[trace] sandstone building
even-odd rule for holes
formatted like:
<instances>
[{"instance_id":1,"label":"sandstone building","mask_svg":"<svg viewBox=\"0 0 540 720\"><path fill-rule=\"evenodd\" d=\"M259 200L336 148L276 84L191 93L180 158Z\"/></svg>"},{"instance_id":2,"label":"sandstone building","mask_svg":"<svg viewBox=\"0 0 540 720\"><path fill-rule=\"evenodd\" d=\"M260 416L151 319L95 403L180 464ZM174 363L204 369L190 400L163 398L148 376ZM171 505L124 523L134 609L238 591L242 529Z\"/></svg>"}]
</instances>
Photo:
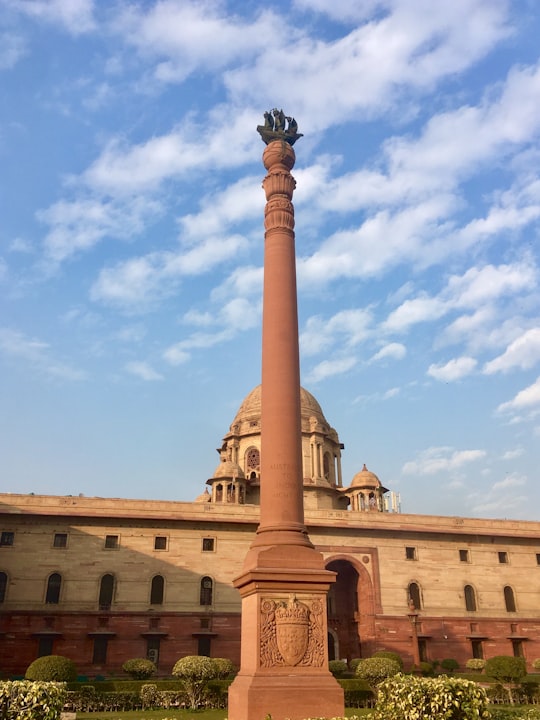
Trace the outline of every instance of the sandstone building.
<instances>
[{"instance_id":1,"label":"sandstone building","mask_svg":"<svg viewBox=\"0 0 540 720\"><path fill-rule=\"evenodd\" d=\"M260 479L260 386L245 398L220 447L220 461L204 492L194 503L185 502L0 494L0 671L5 675L20 675L37 655L56 653L74 658L81 674L92 676L119 674L126 658L147 656L156 661L161 674L169 674L176 659L187 654L206 654L240 660L240 598L233 586L257 526ZM523 655L529 664L540 655L540 523L400 514L398 501L365 466L348 482L341 474L341 443L313 395L302 389L302 441L305 518L310 538L338 579L328 598L329 649L331 658L367 657L380 648L398 651L410 666L414 656L414 634L421 660L455 658L461 665L469 658L506 654Z\"/></svg>"}]
</instances>

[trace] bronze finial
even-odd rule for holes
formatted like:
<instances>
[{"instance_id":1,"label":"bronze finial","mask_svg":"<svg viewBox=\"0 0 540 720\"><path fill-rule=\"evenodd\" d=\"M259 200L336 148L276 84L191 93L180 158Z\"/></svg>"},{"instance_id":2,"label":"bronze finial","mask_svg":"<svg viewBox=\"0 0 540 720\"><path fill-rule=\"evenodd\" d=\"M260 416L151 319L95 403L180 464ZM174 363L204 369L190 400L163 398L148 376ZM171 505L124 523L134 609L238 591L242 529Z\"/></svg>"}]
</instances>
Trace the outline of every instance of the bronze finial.
<instances>
[{"instance_id":1,"label":"bronze finial","mask_svg":"<svg viewBox=\"0 0 540 720\"><path fill-rule=\"evenodd\" d=\"M282 109L275 108L271 111L264 112L265 124L257 126L257 130L261 136L262 139L267 145L276 140L284 140L292 146L298 138L304 136L297 132L298 125L294 117L286 116Z\"/></svg>"}]
</instances>

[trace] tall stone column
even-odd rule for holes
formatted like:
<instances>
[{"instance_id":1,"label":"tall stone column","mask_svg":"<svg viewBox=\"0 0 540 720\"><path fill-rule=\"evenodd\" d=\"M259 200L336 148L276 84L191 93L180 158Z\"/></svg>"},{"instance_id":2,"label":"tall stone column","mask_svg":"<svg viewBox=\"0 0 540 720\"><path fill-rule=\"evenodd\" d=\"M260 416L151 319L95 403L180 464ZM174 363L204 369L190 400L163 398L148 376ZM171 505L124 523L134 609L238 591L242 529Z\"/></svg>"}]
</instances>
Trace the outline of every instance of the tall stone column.
<instances>
[{"instance_id":1,"label":"tall stone column","mask_svg":"<svg viewBox=\"0 0 540 720\"><path fill-rule=\"evenodd\" d=\"M292 202L295 181L290 172L294 165L295 155L292 145L299 136L295 121L276 110L265 114L267 124L257 128L267 145L262 159L268 172L262 184L266 194L263 317L261 422L261 515L257 533L245 560L242 575L234 580L242 598L241 668L229 691L229 720L263 720L269 713L273 720L300 720L311 717L335 717L344 714L343 691L328 669L326 595L336 575L325 569L322 555L311 545L304 522L300 405L299 352L294 234L294 210Z\"/></svg>"}]
</instances>

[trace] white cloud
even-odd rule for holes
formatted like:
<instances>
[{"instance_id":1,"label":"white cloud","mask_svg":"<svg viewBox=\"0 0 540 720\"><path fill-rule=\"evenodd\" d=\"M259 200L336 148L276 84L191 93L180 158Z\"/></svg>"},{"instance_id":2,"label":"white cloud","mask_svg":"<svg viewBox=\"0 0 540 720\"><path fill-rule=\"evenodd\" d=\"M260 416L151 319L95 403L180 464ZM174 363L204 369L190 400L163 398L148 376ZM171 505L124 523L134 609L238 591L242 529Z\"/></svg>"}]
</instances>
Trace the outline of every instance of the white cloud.
<instances>
[{"instance_id":1,"label":"white cloud","mask_svg":"<svg viewBox=\"0 0 540 720\"><path fill-rule=\"evenodd\" d=\"M308 356L317 354L339 343L347 347L353 347L365 340L371 334L372 314L369 309L351 309L338 312L327 320L319 316L313 316L308 319L304 329L300 335L301 354Z\"/></svg>"},{"instance_id":2,"label":"white cloud","mask_svg":"<svg viewBox=\"0 0 540 720\"><path fill-rule=\"evenodd\" d=\"M125 367L128 372L146 381L159 381L164 379L163 375L154 370L148 363L141 361L133 361L127 363Z\"/></svg>"},{"instance_id":3,"label":"white cloud","mask_svg":"<svg viewBox=\"0 0 540 720\"><path fill-rule=\"evenodd\" d=\"M474 370L477 364L476 359L469 357L460 357L453 359L442 365L431 364L428 369L427 374L439 381L446 382L453 382L471 374Z\"/></svg>"},{"instance_id":4,"label":"white cloud","mask_svg":"<svg viewBox=\"0 0 540 720\"><path fill-rule=\"evenodd\" d=\"M380 360L390 359L399 360L404 358L407 353L406 347L400 343L389 343L384 346L376 353L367 361L371 363Z\"/></svg>"},{"instance_id":5,"label":"white cloud","mask_svg":"<svg viewBox=\"0 0 540 720\"><path fill-rule=\"evenodd\" d=\"M437 298L429 297L424 295L413 299L408 299L400 306L396 310L392 311L383 325L383 328L388 331L399 332L405 332L413 325L422 322L427 322L440 319L448 311L448 307L444 302Z\"/></svg>"},{"instance_id":6,"label":"white cloud","mask_svg":"<svg viewBox=\"0 0 540 720\"><path fill-rule=\"evenodd\" d=\"M314 384L333 376L342 374L347 372L355 366L357 362L355 357L350 356L331 360L325 360L315 366L306 376L305 382Z\"/></svg>"},{"instance_id":7,"label":"white cloud","mask_svg":"<svg viewBox=\"0 0 540 720\"><path fill-rule=\"evenodd\" d=\"M532 328L513 341L506 349L504 353L484 365L483 372L486 374L492 374L498 372L506 372L515 368L528 369L532 367L540 361L540 328Z\"/></svg>"},{"instance_id":8,"label":"white cloud","mask_svg":"<svg viewBox=\"0 0 540 720\"><path fill-rule=\"evenodd\" d=\"M141 257L135 257L111 267L103 268L91 289L92 300L114 305L129 311L142 311L175 291L183 277L208 273L214 266L237 256L247 243L242 236L230 236L228 237L209 237L186 250L153 252Z\"/></svg>"},{"instance_id":9,"label":"white cloud","mask_svg":"<svg viewBox=\"0 0 540 720\"><path fill-rule=\"evenodd\" d=\"M43 21L64 27L70 34L77 35L92 31L96 26L93 15L94 7L94 0L8 0L7 4L12 8L25 15L38 21Z\"/></svg>"},{"instance_id":10,"label":"white cloud","mask_svg":"<svg viewBox=\"0 0 540 720\"><path fill-rule=\"evenodd\" d=\"M422 451L414 461L410 461L404 464L402 471L405 475L430 475L442 472L448 472L457 470L470 463L483 459L486 455L485 450L456 450L450 447L433 447Z\"/></svg>"},{"instance_id":11,"label":"white cloud","mask_svg":"<svg viewBox=\"0 0 540 720\"><path fill-rule=\"evenodd\" d=\"M0 35L0 70L8 70L14 67L17 63L24 55L26 51L26 44L22 37L12 32L2 32Z\"/></svg>"},{"instance_id":12,"label":"white cloud","mask_svg":"<svg viewBox=\"0 0 540 720\"><path fill-rule=\"evenodd\" d=\"M517 412L525 410L534 409L538 406L540 406L540 377L538 377L536 381L527 387L517 393L513 399L498 406L498 412Z\"/></svg>"},{"instance_id":13,"label":"white cloud","mask_svg":"<svg viewBox=\"0 0 540 720\"><path fill-rule=\"evenodd\" d=\"M73 381L84 379L86 373L57 360L51 356L49 344L39 340L27 337L24 333L8 328L0 328L0 353L8 358L25 362L37 371L56 378Z\"/></svg>"},{"instance_id":14,"label":"white cloud","mask_svg":"<svg viewBox=\"0 0 540 720\"><path fill-rule=\"evenodd\" d=\"M96 197L90 198L81 198L71 201L62 200L55 203L48 208L37 213L38 219L51 227L44 240L45 255L48 261L59 263L67 259L76 253L90 249L106 237L128 239L140 233L150 219L158 215L162 210L161 204L149 198L137 197L125 202L104 201Z\"/></svg>"},{"instance_id":15,"label":"white cloud","mask_svg":"<svg viewBox=\"0 0 540 720\"><path fill-rule=\"evenodd\" d=\"M524 453L524 449L521 447L517 448L514 448L516 449L506 451L502 456L503 461L504 460L512 460L522 456Z\"/></svg>"}]
</instances>

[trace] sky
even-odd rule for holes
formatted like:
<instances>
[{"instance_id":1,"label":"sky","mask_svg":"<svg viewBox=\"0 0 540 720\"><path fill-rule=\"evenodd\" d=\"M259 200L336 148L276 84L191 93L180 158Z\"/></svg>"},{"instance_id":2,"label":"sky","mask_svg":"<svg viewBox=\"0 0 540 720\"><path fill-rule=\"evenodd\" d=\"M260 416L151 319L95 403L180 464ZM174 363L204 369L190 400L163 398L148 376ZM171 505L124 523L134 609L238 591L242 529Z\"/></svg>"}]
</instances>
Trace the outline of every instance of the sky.
<instances>
[{"instance_id":1,"label":"sky","mask_svg":"<svg viewBox=\"0 0 540 720\"><path fill-rule=\"evenodd\" d=\"M263 143L255 128L274 106L297 119L295 214L302 385L315 395L343 444L344 485L366 464L386 487L400 494L402 512L475 517L539 520L540 408L539 239L540 219L540 4L535 0L297 0L262 3L251 0L0 0L0 489L5 492L193 501L219 462L218 448L244 397L260 382L264 192Z\"/></svg>"}]
</instances>

